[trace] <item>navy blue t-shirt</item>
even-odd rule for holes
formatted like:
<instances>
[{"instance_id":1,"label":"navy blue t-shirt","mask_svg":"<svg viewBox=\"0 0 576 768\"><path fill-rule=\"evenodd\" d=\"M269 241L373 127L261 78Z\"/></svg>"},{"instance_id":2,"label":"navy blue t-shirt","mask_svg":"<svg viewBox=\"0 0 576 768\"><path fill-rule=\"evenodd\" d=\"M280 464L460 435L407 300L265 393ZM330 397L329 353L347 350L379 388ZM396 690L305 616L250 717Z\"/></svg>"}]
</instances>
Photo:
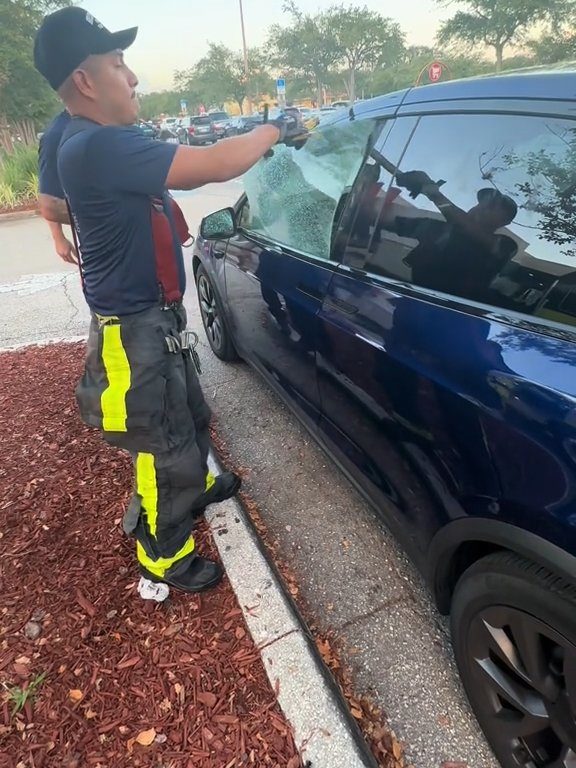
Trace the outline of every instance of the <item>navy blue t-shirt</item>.
<instances>
[{"instance_id":1,"label":"navy blue t-shirt","mask_svg":"<svg viewBox=\"0 0 576 768\"><path fill-rule=\"evenodd\" d=\"M60 199L64 199L64 194L58 173L57 164L57 155L62 136L71 119L70 114L64 109L50 124L40 139L39 150L39 192Z\"/></svg>"},{"instance_id":2,"label":"navy blue t-shirt","mask_svg":"<svg viewBox=\"0 0 576 768\"><path fill-rule=\"evenodd\" d=\"M105 316L134 314L158 304L161 296L157 277L151 214L151 197L166 197L165 182L178 146L146 138L137 127L102 126L82 118L73 118L64 133L58 154L58 169L60 178L71 208L79 239L85 296L91 310ZM184 292L185 273L181 246L174 237L174 245L180 279L180 289Z\"/></svg>"}]
</instances>

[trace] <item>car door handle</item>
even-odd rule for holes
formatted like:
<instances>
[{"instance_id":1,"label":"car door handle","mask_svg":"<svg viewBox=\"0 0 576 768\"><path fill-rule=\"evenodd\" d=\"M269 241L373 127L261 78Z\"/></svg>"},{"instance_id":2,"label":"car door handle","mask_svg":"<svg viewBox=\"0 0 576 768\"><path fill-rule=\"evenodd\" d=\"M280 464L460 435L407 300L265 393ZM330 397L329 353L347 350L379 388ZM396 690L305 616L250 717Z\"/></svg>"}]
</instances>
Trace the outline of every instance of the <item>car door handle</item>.
<instances>
[{"instance_id":1,"label":"car door handle","mask_svg":"<svg viewBox=\"0 0 576 768\"><path fill-rule=\"evenodd\" d=\"M356 315L359 311L359 307L355 305L337 298L333 297L328 297L325 301L326 305L333 308L345 313L345 314Z\"/></svg>"},{"instance_id":2,"label":"car door handle","mask_svg":"<svg viewBox=\"0 0 576 768\"><path fill-rule=\"evenodd\" d=\"M297 284L297 290L305 295L318 301L322 301L323 295L317 288L301 283Z\"/></svg>"},{"instance_id":3,"label":"car door handle","mask_svg":"<svg viewBox=\"0 0 576 768\"><path fill-rule=\"evenodd\" d=\"M214 248L212 252L213 257L216 259L221 259L225 258L226 254L226 248L222 249L224 250L218 248Z\"/></svg>"}]
</instances>

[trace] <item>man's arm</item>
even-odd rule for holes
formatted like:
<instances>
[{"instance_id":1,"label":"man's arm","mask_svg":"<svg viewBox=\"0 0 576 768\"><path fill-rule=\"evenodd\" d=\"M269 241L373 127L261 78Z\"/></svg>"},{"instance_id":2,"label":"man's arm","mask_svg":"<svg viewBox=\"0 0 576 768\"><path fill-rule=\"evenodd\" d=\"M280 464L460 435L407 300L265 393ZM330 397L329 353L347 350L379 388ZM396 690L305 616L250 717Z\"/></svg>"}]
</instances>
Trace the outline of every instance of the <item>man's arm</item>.
<instances>
[{"instance_id":1,"label":"man's arm","mask_svg":"<svg viewBox=\"0 0 576 768\"><path fill-rule=\"evenodd\" d=\"M448 222L453 224L466 234L474 239L490 251L494 250L497 244L496 238L494 234L485 230L480 227L472 220L468 214L457 206L440 191L437 185L432 182L430 185L424 187L422 192L440 211Z\"/></svg>"},{"instance_id":2,"label":"man's arm","mask_svg":"<svg viewBox=\"0 0 576 768\"><path fill-rule=\"evenodd\" d=\"M65 200L46 194L41 193L39 197L39 205L41 216L49 222L54 222L60 224L70 224L68 209Z\"/></svg>"},{"instance_id":3,"label":"man's arm","mask_svg":"<svg viewBox=\"0 0 576 768\"><path fill-rule=\"evenodd\" d=\"M493 233L488 232L476 224L467 213L456 205L440 191L440 185L434 182L425 171L411 171L406 173L397 173L396 177L399 184L411 191L411 196L415 198L421 193L428 198L438 209L443 215L447 222L457 227L467 235L475 240L491 251L493 250L497 241Z\"/></svg>"},{"instance_id":4,"label":"man's arm","mask_svg":"<svg viewBox=\"0 0 576 768\"><path fill-rule=\"evenodd\" d=\"M166 180L166 187L170 189L192 189L208 183L229 181L240 176L246 172L276 144L280 135L279 129L273 125L264 125L256 128L248 134L223 140L207 148L181 146L177 149Z\"/></svg>"}]
</instances>

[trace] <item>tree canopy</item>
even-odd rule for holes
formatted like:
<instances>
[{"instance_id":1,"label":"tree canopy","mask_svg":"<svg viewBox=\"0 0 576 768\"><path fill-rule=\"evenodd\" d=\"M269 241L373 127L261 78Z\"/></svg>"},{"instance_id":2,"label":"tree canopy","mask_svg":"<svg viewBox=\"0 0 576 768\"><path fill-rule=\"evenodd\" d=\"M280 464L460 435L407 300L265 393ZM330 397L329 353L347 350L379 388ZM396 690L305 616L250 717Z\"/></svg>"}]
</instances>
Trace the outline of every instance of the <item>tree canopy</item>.
<instances>
[{"instance_id":1,"label":"tree canopy","mask_svg":"<svg viewBox=\"0 0 576 768\"><path fill-rule=\"evenodd\" d=\"M256 98L272 89L272 80L267 68L264 55L258 48L248 50L248 62L249 74L247 79L242 54L231 50L222 44L210 43L208 52L193 68L176 74L176 83L178 90L190 94L192 103L203 103L209 106L221 106L228 101L235 101L243 112L244 101L248 98Z\"/></svg>"},{"instance_id":2,"label":"tree canopy","mask_svg":"<svg viewBox=\"0 0 576 768\"><path fill-rule=\"evenodd\" d=\"M526 34L538 24L547 22L555 26L567 16L573 16L576 3L572 0L456 0L457 4L463 6L466 10L458 10L456 14L441 25L438 35L438 41L442 44L458 42L474 46L483 44L494 49L496 58L496 70L501 71L503 64L504 52L507 46L517 44L525 41ZM439 4L444 6L451 4L452 0L439 0Z\"/></svg>"},{"instance_id":3,"label":"tree canopy","mask_svg":"<svg viewBox=\"0 0 576 768\"><path fill-rule=\"evenodd\" d=\"M25 119L31 119L39 123L46 120L54 114L58 107L58 100L49 86L35 69L33 63L33 38L44 14L70 3L65 0L0 0L0 118L12 122Z\"/></svg>"}]
</instances>

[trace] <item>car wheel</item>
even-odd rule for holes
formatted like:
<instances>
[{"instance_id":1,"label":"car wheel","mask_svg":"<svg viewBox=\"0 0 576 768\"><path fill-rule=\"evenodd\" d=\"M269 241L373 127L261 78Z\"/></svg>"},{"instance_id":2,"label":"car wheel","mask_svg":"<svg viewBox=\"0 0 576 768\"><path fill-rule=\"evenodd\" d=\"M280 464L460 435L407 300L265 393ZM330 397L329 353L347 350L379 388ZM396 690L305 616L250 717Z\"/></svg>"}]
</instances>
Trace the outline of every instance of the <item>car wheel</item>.
<instances>
[{"instance_id":1,"label":"car wheel","mask_svg":"<svg viewBox=\"0 0 576 768\"><path fill-rule=\"evenodd\" d=\"M499 552L484 558L468 569L457 584L452 605L451 626L456 658L465 688L475 713L496 755L504 768L568 768L576 765L576 589L547 570L508 552Z\"/></svg>"},{"instance_id":2,"label":"car wheel","mask_svg":"<svg viewBox=\"0 0 576 768\"><path fill-rule=\"evenodd\" d=\"M226 325L223 307L204 268L199 266L196 276L197 291L203 325L211 348L215 355L223 361L229 362L239 359Z\"/></svg>"}]
</instances>

